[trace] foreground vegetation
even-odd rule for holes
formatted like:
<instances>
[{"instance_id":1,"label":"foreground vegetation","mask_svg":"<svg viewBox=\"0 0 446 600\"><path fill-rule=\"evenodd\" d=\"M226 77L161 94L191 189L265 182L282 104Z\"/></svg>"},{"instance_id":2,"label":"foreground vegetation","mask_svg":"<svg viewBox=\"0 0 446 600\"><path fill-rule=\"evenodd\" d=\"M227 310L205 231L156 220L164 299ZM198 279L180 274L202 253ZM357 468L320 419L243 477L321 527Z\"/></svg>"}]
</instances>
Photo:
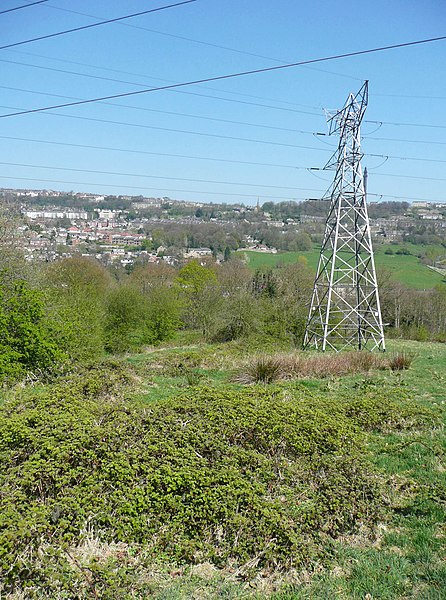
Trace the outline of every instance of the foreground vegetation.
<instances>
[{"instance_id":1,"label":"foreground vegetation","mask_svg":"<svg viewBox=\"0 0 446 600\"><path fill-rule=\"evenodd\" d=\"M32 268L12 252L3 260L0 275L0 570L0 595L11 599L164 598L390 598L443 598L446 578L441 558L444 547L444 369L446 354L445 344L392 339L384 356L358 352L323 355L299 352L313 277L305 259L284 267L251 270L238 260L205 264L191 261L177 270L165 264L144 264L129 273L104 269L98 262L80 257ZM385 319L394 335L441 341L446 340L446 294L444 286L425 291L410 290L383 278L381 293Z\"/></svg>"},{"instance_id":2,"label":"foreground vegetation","mask_svg":"<svg viewBox=\"0 0 446 600\"><path fill-rule=\"evenodd\" d=\"M264 339L203 344L198 337L184 336L149 352L98 362L58 375L46 383L36 380L4 390L0 421L1 482L0 553L2 593L11 598L246 598L444 598L446 575L441 559L445 539L442 531L445 503L443 433L445 346L431 343L393 342L386 362L374 361L354 353L344 361L344 376L329 374L333 356L317 358L327 363L314 372L306 359ZM287 376L275 377L271 384L249 384L241 378L267 357L257 353L269 345L269 360L279 362ZM401 370L389 368L398 356L407 358Z\"/></svg>"}]
</instances>

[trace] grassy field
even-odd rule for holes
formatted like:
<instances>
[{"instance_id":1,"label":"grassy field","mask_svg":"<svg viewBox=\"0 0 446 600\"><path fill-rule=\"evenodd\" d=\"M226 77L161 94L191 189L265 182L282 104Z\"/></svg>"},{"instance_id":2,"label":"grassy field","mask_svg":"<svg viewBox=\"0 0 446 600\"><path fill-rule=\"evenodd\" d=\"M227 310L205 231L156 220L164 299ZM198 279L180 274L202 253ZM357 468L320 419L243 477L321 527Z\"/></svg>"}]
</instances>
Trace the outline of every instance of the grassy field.
<instances>
[{"instance_id":1,"label":"grassy field","mask_svg":"<svg viewBox=\"0 0 446 600\"><path fill-rule=\"evenodd\" d=\"M446 345L390 340L384 361L402 352L412 361L409 370L391 371L389 368L377 370L367 358L358 372L329 375L328 368L317 378L304 368L311 358L320 356L293 352L286 346L262 339L205 345L188 334L163 347L115 360L66 381L20 387L5 395L5 411L0 420L3 433L3 540L11 546L6 555L0 543L0 562L3 560L10 578L11 569L26 565L23 584L13 592L0 588L2 598L149 598L160 600L270 598L275 600L443 600L446 590L446 570L443 558L446 549L445 517L446 504L445 436ZM157 462L162 466L162 479L171 478L163 496L154 496L149 502L166 502L172 520L178 511L190 519L195 495L205 505L215 493L217 498L216 511L231 499L219 494L219 486L227 486L226 477L241 477L232 493L238 493L239 486L249 486L275 455L266 452L258 464L258 447L249 445L255 407L266 401L259 446L284 427L281 437L299 432L305 426L300 444L320 435L319 445L332 438L334 444L338 427L345 427L345 439L329 460L350 460L349 439L362 448L348 481L340 479L338 493L330 497L329 515L345 514L346 490L350 486L365 486L355 501L359 506L379 507L377 520L371 520L367 510L355 514L355 524L349 532L330 536L324 533L324 521L313 539L309 532L302 539L305 556L291 568L282 566L293 556L279 553L286 538L277 543L277 561L262 559L271 542L241 563L198 558L207 555L199 545L188 560L170 558L181 547L184 554L184 531L179 531L174 546L156 559L148 548L167 532L169 521L158 535L150 534L144 543L129 537L137 526L149 531L150 522L140 521L140 511L148 511L144 482L133 488L135 477L143 482L150 472L153 452L157 456L152 477L159 477ZM288 365L296 356L304 357L301 370L270 385L248 385L243 376L256 357L265 353ZM285 461L278 471L284 494L302 494L294 498L285 523L302 518L301 510L316 510L316 496L305 500L306 478L297 487L288 487ZM247 439L248 446L238 446L226 456L225 428L237 427L241 418L241 429L235 429L236 440ZM215 445L211 472L203 471L203 433L210 428L213 438L204 444L208 454ZM109 498L115 498L114 508L101 527L93 524ZM367 484L381 491L361 506L361 493L366 499L365 481L360 484L363 474L369 472ZM310 487L328 485L330 462L326 463ZM233 518L243 518L227 511L217 543L225 544L224 529ZM27 469L18 480L19 457L31 452ZM286 503L258 518L266 524L275 519ZM18 521L14 514L26 497L23 513L36 521ZM293 410L303 411L295 430L288 428ZM184 433L191 429L192 453L181 445ZM79 540L75 534L75 519L86 519ZM114 518L120 533L110 538L107 529ZM235 547L243 543L249 530L235 536ZM249 512L262 498L254 494L246 509ZM209 477L218 477L201 499L201 486L209 486ZM195 467L175 473L185 459ZM155 436L149 443L141 439L152 428ZM84 456L92 470L82 469L78 461ZM90 410L94 410L91 433L88 426ZM103 468L106 482L94 474ZM284 418L277 420L276 408L284 412ZM224 406L224 410L212 413L212 406ZM54 498L51 496L52 485L60 490ZM15 494L14 504L7 503L10 494ZM317 421L301 421L318 414ZM242 465L234 470L234 456ZM305 462L298 462L300 476ZM39 415L40 402L46 414ZM11 465L6 448L11 448Z\"/></svg>"},{"instance_id":2,"label":"grassy field","mask_svg":"<svg viewBox=\"0 0 446 600\"><path fill-rule=\"evenodd\" d=\"M416 254L424 249L409 244L404 246L408 248L413 254L407 255L392 254L392 255L385 254L386 246L378 246L375 252L375 259L377 268L384 267L390 270L394 279L410 287L418 289L428 289L445 282L445 278L441 275L430 270L428 267L421 263ZM279 264L290 264L296 262L301 256L305 257L310 267L316 272L320 250L318 246L308 252L284 252L277 254L273 254L251 251L241 253L246 257L249 267L254 270L263 266L273 267ZM391 246L394 251L398 250L398 246Z\"/></svg>"},{"instance_id":3,"label":"grassy field","mask_svg":"<svg viewBox=\"0 0 446 600\"><path fill-rule=\"evenodd\" d=\"M333 598L361 600L443 600L446 592L446 570L443 558L446 547L445 512L446 504L445 423L446 348L445 344L425 343L393 340L388 342L388 354L405 353L414 358L410 368L399 373L384 372L317 379L305 378L298 384L314 393L337 398L346 393L355 396L355 389L386 389L387 385L397 391L403 390L420 408L434 416L429 425L376 427L367 433L367 442L371 460L384 475L393 490L387 501L391 507L390 518L380 524L372 537L365 531L338 541L333 549L333 560L328 568L315 564L311 570L301 572L260 575L249 581L238 581L231 570L217 570L210 565L186 567L174 581L167 573L158 575L162 590L156 598L173 600L185 600L190 597L239 599L246 598L285 600L325 600ZM231 382L231 374L247 353L243 345L234 344L232 348L212 345L192 348L170 348L151 355L139 355L129 359L133 364L139 363L140 368L153 369L155 364L169 365L168 370L189 363L198 380L220 387L240 387ZM170 394L174 395L188 384L187 373L180 370L169 380ZM156 386L143 394L144 401L155 402L167 392ZM291 390L294 383L287 383Z\"/></svg>"}]
</instances>

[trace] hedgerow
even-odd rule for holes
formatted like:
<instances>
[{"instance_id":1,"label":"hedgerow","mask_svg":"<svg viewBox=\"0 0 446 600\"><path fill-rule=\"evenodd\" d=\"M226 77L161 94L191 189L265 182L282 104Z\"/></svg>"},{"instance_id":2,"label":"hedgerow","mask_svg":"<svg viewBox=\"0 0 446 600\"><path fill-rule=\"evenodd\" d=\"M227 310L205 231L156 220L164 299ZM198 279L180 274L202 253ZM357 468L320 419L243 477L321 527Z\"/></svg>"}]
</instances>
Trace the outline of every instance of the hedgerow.
<instances>
[{"instance_id":1,"label":"hedgerow","mask_svg":"<svg viewBox=\"0 0 446 600\"><path fill-rule=\"evenodd\" d=\"M176 399L144 405L131 400L130 384L133 376L117 364L94 367L65 381L37 390L19 392L2 407L0 415L1 502L0 511L0 562L4 592L21 588L31 599L44 591L48 597L72 597L90 597L92 585L97 597L105 597L108 577L120 578L119 564L107 572L95 561L80 565L75 555L88 527L93 527L103 544L126 544L147 560L195 563L207 561L221 567L230 564L252 564L255 568L286 569L328 560L332 540L365 526L371 527L384 513L381 476L367 462L362 433L343 402L330 405L303 390L255 387L238 391L200 387L189 390Z\"/></svg>"}]
</instances>

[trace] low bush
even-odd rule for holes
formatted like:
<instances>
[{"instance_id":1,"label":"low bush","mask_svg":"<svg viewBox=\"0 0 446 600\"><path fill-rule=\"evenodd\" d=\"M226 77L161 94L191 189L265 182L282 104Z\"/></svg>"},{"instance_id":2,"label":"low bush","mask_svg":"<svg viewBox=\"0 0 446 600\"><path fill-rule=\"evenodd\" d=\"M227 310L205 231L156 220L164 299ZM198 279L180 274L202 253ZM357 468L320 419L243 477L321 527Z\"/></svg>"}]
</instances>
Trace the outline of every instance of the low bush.
<instances>
[{"instance_id":1,"label":"low bush","mask_svg":"<svg viewBox=\"0 0 446 600\"><path fill-rule=\"evenodd\" d=\"M117 364L106 364L72 377L65 382L42 389L22 391L2 407L0 415L0 488L0 562L3 593L11 593L20 587L27 598L106 597L107 580L99 564L87 556L80 558L79 548L84 543L86 526L94 529L101 543L111 548L124 544L136 555L145 556L148 561L162 560L196 563L208 561L217 566L234 565L256 568L284 569L329 560L331 541L364 525L371 526L384 514L380 478L366 460L361 432L346 410L301 390L258 387L237 391L195 388L175 399L144 406L126 400L132 375ZM114 553L114 576L119 579L119 553Z\"/></svg>"}]
</instances>

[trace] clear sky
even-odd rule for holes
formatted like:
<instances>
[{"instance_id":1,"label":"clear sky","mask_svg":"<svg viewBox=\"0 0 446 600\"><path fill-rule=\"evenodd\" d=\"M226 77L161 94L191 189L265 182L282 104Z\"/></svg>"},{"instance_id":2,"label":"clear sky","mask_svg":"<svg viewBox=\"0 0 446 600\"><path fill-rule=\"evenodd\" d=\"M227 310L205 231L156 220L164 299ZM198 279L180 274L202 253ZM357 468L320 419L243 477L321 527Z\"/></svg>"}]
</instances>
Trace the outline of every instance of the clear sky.
<instances>
[{"instance_id":1,"label":"clear sky","mask_svg":"<svg viewBox=\"0 0 446 600\"><path fill-rule=\"evenodd\" d=\"M356 92L368 78L370 95L363 128L363 164L369 171L369 200L418 199L446 202L446 115L446 40L433 43L320 63L312 67L298 67L172 90L68 108L0 119L0 187L87 191L98 193L159 196L198 201L260 203L270 200L320 198L331 183L332 172L308 172L310 168L322 168L336 147L337 139L313 135L327 131L324 109L340 108L350 92ZM293 0L198 0L193 3L78 32L0 50L0 114L69 102L219 75L422 39L446 35L446 2L442 0L315 0L306 3ZM0 15L0 46L168 4L170 0L51 0L27 8ZM29 2L33 0L0 0L0 12Z\"/></svg>"}]
</instances>

